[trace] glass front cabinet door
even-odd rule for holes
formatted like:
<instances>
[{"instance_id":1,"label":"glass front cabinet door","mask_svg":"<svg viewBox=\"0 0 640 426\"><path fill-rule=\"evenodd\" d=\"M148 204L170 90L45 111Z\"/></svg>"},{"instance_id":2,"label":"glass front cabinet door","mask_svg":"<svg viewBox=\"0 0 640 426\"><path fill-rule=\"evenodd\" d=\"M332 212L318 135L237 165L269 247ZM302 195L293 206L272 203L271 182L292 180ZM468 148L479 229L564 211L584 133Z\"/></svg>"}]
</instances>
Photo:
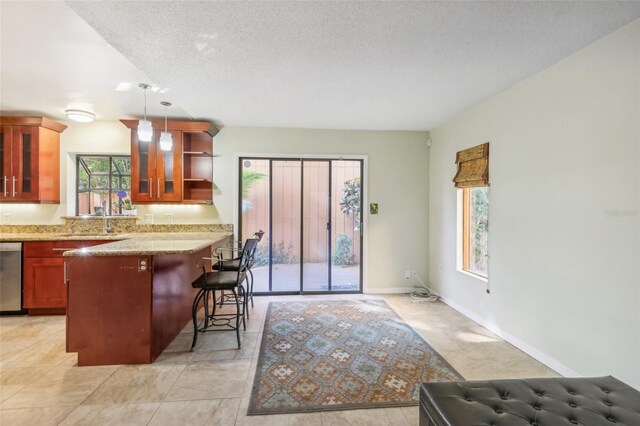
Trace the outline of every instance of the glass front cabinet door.
<instances>
[{"instance_id":1,"label":"glass front cabinet door","mask_svg":"<svg viewBox=\"0 0 640 426\"><path fill-rule=\"evenodd\" d=\"M12 134L10 126L2 126L0 129L0 188L1 186L0 200L6 200L10 199L12 195L11 188L11 181L12 177L11 172L12 167L11 160L12 159L11 144Z\"/></svg>"},{"instance_id":2,"label":"glass front cabinet door","mask_svg":"<svg viewBox=\"0 0 640 426\"><path fill-rule=\"evenodd\" d=\"M132 131L132 201L145 203L162 202L178 202L182 200L182 131L170 131L173 139L173 144L170 151L161 150L159 144L161 130L154 130L152 141L148 142L139 141L136 133Z\"/></svg>"},{"instance_id":3,"label":"glass front cabinet door","mask_svg":"<svg viewBox=\"0 0 640 426\"><path fill-rule=\"evenodd\" d=\"M4 116L0 116L0 202L37 203L55 204L60 202L60 133L65 130L67 126L44 117Z\"/></svg>"},{"instance_id":4,"label":"glass front cabinet door","mask_svg":"<svg viewBox=\"0 0 640 426\"><path fill-rule=\"evenodd\" d=\"M38 147L39 127L18 126L13 127L12 174L11 188L14 198L21 201L28 201L37 200L39 192L38 167Z\"/></svg>"},{"instance_id":5,"label":"glass front cabinet door","mask_svg":"<svg viewBox=\"0 0 640 426\"><path fill-rule=\"evenodd\" d=\"M182 200L182 131L169 131L173 141L171 150L163 151L159 147L160 130L156 135L154 131L154 138L157 142L156 147L156 169L157 201L173 202Z\"/></svg>"},{"instance_id":6,"label":"glass front cabinet door","mask_svg":"<svg viewBox=\"0 0 640 426\"><path fill-rule=\"evenodd\" d=\"M154 140L149 142L139 141L137 137L137 133L134 129L132 134L131 169L131 179L132 181L131 198L133 202L153 202L158 198L156 193L157 185L155 181L156 173L156 144Z\"/></svg>"}]
</instances>

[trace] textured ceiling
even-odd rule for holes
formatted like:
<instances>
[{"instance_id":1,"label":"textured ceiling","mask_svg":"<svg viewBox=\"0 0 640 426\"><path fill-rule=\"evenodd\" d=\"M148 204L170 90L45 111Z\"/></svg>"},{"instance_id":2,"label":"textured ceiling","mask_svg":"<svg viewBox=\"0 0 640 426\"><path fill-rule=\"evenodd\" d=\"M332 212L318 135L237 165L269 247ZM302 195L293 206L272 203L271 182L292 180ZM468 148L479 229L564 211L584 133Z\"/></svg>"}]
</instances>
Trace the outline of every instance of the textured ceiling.
<instances>
[{"instance_id":1,"label":"textured ceiling","mask_svg":"<svg viewBox=\"0 0 640 426\"><path fill-rule=\"evenodd\" d=\"M95 112L98 120L116 120L120 118L136 117L143 112L144 100L143 92L137 87L137 83L150 81L148 77L108 43L64 3L51 1L43 2L15 2L1 1L0 6L0 108L4 113L45 115L58 120L66 119L64 110L76 103L79 107ZM161 99L172 96L171 92L149 94L149 113L155 115L162 115L166 112L159 103ZM170 111L171 115L186 117L186 111L175 105ZM116 87L123 82L134 86L130 91L115 91Z\"/></svg>"},{"instance_id":2,"label":"textured ceiling","mask_svg":"<svg viewBox=\"0 0 640 426\"><path fill-rule=\"evenodd\" d=\"M640 16L639 2L225 2L163 1L157 2L67 1L68 5L126 60L147 80L170 89L169 98L192 117L211 119L224 125L320 128L427 130L489 97L521 81ZM59 48L85 48L85 40L61 40ZM135 103L123 106L125 114L141 110L138 97ZM124 79L106 74L102 78ZM5 26L5 7L2 3L3 22ZM101 38L94 33L90 40ZM3 40L3 74L5 69Z\"/></svg>"}]
</instances>

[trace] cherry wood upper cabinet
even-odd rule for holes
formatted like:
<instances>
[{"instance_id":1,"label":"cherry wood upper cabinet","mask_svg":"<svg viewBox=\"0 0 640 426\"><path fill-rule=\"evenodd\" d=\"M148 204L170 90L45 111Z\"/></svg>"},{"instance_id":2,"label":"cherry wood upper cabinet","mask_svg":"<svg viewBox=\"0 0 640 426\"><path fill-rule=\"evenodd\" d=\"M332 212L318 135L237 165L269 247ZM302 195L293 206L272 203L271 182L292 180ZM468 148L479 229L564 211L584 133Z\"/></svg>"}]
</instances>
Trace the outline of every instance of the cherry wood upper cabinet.
<instances>
[{"instance_id":1,"label":"cherry wood upper cabinet","mask_svg":"<svg viewBox=\"0 0 640 426\"><path fill-rule=\"evenodd\" d=\"M137 131L138 120L124 120L120 121L131 130L131 178L132 182L131 197L132 201L140 204L148 203L169 202L191 204L211 204L213 199L213 135L218 131L209 122L174 120L168 121L167 128L173 139L172 151L161 151L159 144L160 133L164 131L164 120L152 120L153 130L152 142L143 142L138 140Z\"/></svg>"},{"instance_id":2,"label":"cherry wood upper cabinet","mask_svg":"<svg viewBox=\"0 0 640 426\"><path fill-rule=\"evenodd\" d=\"M142 203L167 202L182 202L182 134L178 131L168 131L172 134L173 142L172 151L162 151L159 146L160 130L154 130L152 141L148 142L138 141L137 132L132 131L131 158L131 177L132 181L131 198L133 202Z\"/></svg>"},{"instance_id":3,"label":"cherry wood upper cabinet","mask_svg":"<svg viewBox=\"0 0 640 426\"><path fill-rule=\"evenodd\" d=\"M68 127L44 117L26 117L0 116L0 202L41 203L60 203L60 134Z\"/></svg>"}]
</instances>

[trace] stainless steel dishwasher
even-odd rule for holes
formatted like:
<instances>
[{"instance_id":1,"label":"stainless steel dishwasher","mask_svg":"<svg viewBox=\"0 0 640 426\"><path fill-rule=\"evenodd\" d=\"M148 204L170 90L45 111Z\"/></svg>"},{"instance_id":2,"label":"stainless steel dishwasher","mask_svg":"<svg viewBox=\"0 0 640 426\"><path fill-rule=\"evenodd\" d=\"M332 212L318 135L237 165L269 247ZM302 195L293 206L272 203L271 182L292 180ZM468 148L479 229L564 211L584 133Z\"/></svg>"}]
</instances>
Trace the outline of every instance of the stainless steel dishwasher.
<instances>
[{"instance_id":1,"label":"stainless steel dishwasher","mask_svg":"<svg viewBox=\"0 0 640 426\"><path fill-rule=\"evenodd\" d=\"M23 301L22 272L22 243L8 242L0 242L0 314L18 314L26 312L22 308Z\"/></svg>"}]
</instances>

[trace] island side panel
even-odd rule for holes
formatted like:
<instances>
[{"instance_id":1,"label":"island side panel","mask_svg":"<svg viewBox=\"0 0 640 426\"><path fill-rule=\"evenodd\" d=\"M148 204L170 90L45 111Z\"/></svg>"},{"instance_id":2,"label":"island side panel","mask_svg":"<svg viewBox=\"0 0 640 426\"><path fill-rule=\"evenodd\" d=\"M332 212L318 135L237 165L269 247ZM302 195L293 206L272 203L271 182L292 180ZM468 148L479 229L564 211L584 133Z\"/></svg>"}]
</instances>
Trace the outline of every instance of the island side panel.
<instances>
[{"instance_id":1,"label":"island side panel","mask_svg":"<svg viewBox=\"0 0 640 426\"><path fill-rule=\"evenodd\" d=\"M146 261L146 265L150 265L151 256L80 256L67 258L68 301L67 316L67 351L78 352L78 366L149 363L152 361L151 338L151 312L152 274L150 268L140 268L141 261Z\"/></svg>"},{"instance_id":2,"label":"island side panel","mask_svg":"<svg viewBox=\"0 0 640 426\"><path fill-rule=\"evenodd\" d=\"M153 361L192 320L192 306L197 290L192 288L191 283L203 273L202 265L206 265L207 271L211 271L211 261L207 260L203 262L202 257L212 257L212 252L215 248L226 246L234 239L230 236L208 247L190 255L155 255L153 262L153 295L152 324L153 332L152 357Z\"/></svg>"},{"instance_id":3,"label":"island side panel","mask_svg":"<svg viewBox=\"0 0 640 426\"><path fill-rule=\"evenodd\" d=\"M211 256L211 249L207 248L193 254L175 255L157 255L153 257L152 335L152 360L154 360L192 320L191 311L193 301L197 291L190 285L197 277L203 273L201 258ZM207 262L208 270L210 270L210 262Z\"/></svg>"}]
</instances>

